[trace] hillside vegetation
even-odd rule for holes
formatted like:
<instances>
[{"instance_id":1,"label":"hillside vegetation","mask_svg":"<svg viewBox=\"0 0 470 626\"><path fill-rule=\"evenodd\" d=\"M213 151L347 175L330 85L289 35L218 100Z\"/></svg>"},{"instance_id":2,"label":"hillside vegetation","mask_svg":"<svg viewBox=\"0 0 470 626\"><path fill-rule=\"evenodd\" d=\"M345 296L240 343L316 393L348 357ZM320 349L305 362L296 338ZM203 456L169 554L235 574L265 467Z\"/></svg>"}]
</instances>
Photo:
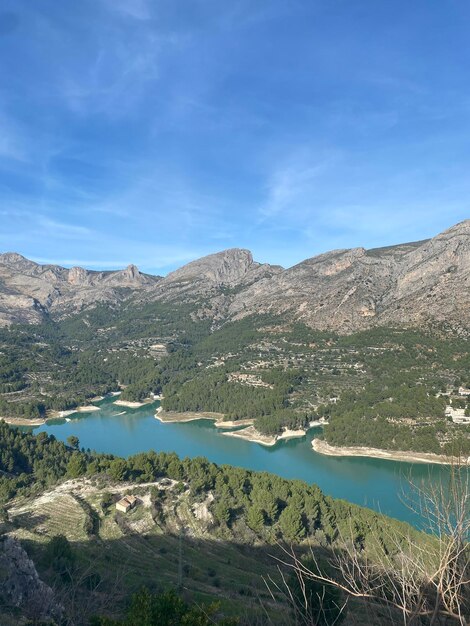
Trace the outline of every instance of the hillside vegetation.
<instances>
[{"instance_id":1,"label":"hillside vegetation","mask_svg":"<svg viewBox=\"0 0 470 626\"><path fill-rule=\"evenodd\" d=\"M34 326L18 326L0 331L0 414L6 417L42 418L50 411L70 409L121 387L123 400L141 401L153 393L163 394L162 408L174 412L217 412L232 420L253 418L260 433L272 435L281 433L284 428L306 428L310 421L323 417L330 421L323 434L330 444L470 455L469 425L453 423L445 414L446 404L469 410L467 398L458 398L457 388L469 386L470 354L466 338L452 333L444 327L429 329L374 329L346 336L315 330L279 316L259 315L215 326L197 316L198 305L170 306L159 302L142 306L125 305L114 309L102 306L63 321Z\"/></svg>"},{"instance_id":2,"label":"hillside vegetation","mask_svg":"<svg viewBox=\"0 0 470 626\"><path fill-rule=\"evenodd\" d=\"M372 560L397 553L411 540L413 544L432 547L434 541L406 525L371 511L324 495L318 488L299 481L287 481L274 475L215 465L202 458L180 460L175 454L145 453L124 459L86 453L43 434L35 436L12 429L0 422L0 491L3 504L2 531L19 538L34 560L42 578L53 588L78 625L85 622L91 614L101 613L118 618L125 610L129 594L138 592L144 585L153 592L177 587L183 589L192 602L209 604L216 598L223 616L237 616L239 624L248 624L267 611L272 623L284 623L279 611L290 613L292 608L282 593L269 594L262 577L282 583L273 557L282 555L282 545L297 545L300 554L312 549L323 558L345 541L352 542L365 558ZM137 496L139 505L128 514L118 513L113 505L125 492Z\"/></svg>"}]
</instances>

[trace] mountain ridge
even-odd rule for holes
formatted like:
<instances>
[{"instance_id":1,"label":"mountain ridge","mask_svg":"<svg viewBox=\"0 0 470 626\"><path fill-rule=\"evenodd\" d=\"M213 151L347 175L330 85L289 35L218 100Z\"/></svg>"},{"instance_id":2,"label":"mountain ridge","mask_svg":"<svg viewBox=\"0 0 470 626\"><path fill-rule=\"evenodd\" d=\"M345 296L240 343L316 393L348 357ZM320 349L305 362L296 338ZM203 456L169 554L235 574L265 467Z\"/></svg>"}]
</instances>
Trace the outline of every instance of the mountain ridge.
<instances>
[{"instance_id":1,"label":"mountain ridge","mask_svg":"<svg viewBox=\"0 0 470 626\"><path fill-rule=\"evenodd\" d=\"M38 323L46 317L59 318L102 303L116 305L133 297L136 301L191 302L199 307L197 315L218 320L239 319L251 314L274 313L290 315L313 327L348 333L378 325L444 322L466 327L470 326L470 220L465 220L430 239L367 250L362 247L334 250L311 257L289 268L256 262L248 249L232 248L194 260L163 277L141 273L134 264L122 270L98 271L75 267L69 269L56 265L41 265L13 252L0 254L0 326L17 322Z\"/></svg>"}]
</instances>

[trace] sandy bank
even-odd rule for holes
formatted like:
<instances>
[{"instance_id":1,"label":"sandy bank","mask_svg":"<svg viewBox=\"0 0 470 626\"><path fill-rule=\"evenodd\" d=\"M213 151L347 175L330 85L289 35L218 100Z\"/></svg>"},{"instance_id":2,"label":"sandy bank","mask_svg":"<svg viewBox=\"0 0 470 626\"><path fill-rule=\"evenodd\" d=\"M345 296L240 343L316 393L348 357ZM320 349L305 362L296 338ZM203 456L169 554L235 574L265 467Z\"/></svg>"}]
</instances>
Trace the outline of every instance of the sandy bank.
<instances>
[{"instance_id":1,"label":"sandy bank","mask_svg":"<svg viewBox=\"0 0 470 626\"><path fill-rule=\"evenodd\" d=\"M76 413L86 413L98 411L101 409L97 406L91 405L85 405L87 406L82 406L67 410L59 411L48 411L47 418L46 416L46 421L50 419L62 419L67 417Z\"/></svg>"},{"instance_id":2,"label":"sandy bank","mask_svg":"<svg viewBox=\"0 0 470 626\"><path fill-rule=\"evenodd\" d=\"M323 440L316 438L312 440L312 447L318 453L330 456L361 457L365 457L378 458L390 460L417 463L450 464L454 462L458 462L458 459L432 453L422 453L410 451L392 451L380 449L364 447L352 447L332 446ZM462 462L470 463L470 456L465 462L465 458Z\"/></svg>"},{"instance_id":3,"label":"sandy bank","mask_svg":"<svg viewBox=\"0 0 470 626\"><path fill-rule=\"evenodd\" d=\"M267 446L274 446L279 441L303 437L306 433L303 429L293 430L285 428L281 435L265 435L256 430L255 426L251 425L247 427L236 431L223 433L222 435L236 437Z\"/></svg>"},{"instance_id":4,"label":"sandy bank","mask_svg":"<svg viewBox=\"0 0 470 626\"><path fill-rule=\"evenodd\" d=\"M233 428L249 426L254 424L254 419L228 420L224 420L224 414L213 412L172 412L164 411L161 406L156 409L155 418L164 423L184 423L201 419L214 420L214 426L219 429L231 429Z\"/></svg>"},{"instance_id":5,"label":"sandy bank","mask_svg":"<svg viewBox=\"0 0 470 626\"><path fill-rule=\"evenodd\" d=\"M256 443L266 446L274 446L277 441L277 436L264 435L255 429L254 426L249 426L240 430L220 433L223 435L242 439Z\"/></svg>"},{"instance_id":6,"label":"sandy bank","mask_svg":"<svg viewBox=\"0 0 470 626\"><path fill-rule=\"evenodd\" d=\"M285 428L282 434L277 436L277 440L286 440L296 438L300 438L306 435L306 431L302 429L294 430L292 430Z\"/></svg>"},{"instance_id":7,"label":"sandy bank","mask_svg":"<svg viewBox=\"0 0 470 626\"><path fill-rule=\"evenodd\" d=\"M52 410L47 413L46 421L49 419L62 419L67 417L76 413L86 413L98 411L101 408L93 405L86 405L84 406L80 406L72 409L60 411L54 411Z\"/></svg>"},{"instance_id":8,"label":"sandy bank","mask_svg":"<svg viewBox=\"0 0 470 626\"><path fill-rule=\"evenodd\" d=\"M221 432L225 436L231 436L268 446L276 445L277 441L303 437L306 433L304 429L295 430L285 429L281 435L265 435L256 430L254 426L255 419L227 420L223 419L223 414L212 412L172 412L164 411L162 407L158 407L154 417L163 423L185 423L202 419L213 420L216 428L222 430L230 430L230 432ZM234 428L239 428L239 430L231 431Z\"/></svg>"},{"instance_id":9,"label":"sandy bank","mask_svg":"<svg viewBox=\"0 0 470 626\"><path fill-rule=\"evenodd\" d=\"M113 404L118 406L122 406L130 408L139 408L151 403L154 400L148 399L142 402L136 402L121 400L114 401Z\"/></svg>"},{"instance_id":10,"label":"sandy bank","mask_svg":"<svg viewBox=\"0 0 470 626\"><path fill-rule=\"evenodd\" d=\"M177 412L163 411L159 406L154 417L164 423L182 423L204 419L214 420L217 423L222 422L224 415L220 413L210 412Z\"/></svg>"},{"instance_id":11,"label":"sandy bank","mask_svg":"<svg viewBox=\"0 0 470 626\"><path fill-rule=\"evenodd\" d=\"M55 411L51 411L50 414L50 418L54 419L57 418L64 418L75 413L77 409L71 409L73 410Z\"/></svg>"},{"instance_id":12,"label":"sandy bank","mask_svg":"<svg viewBox=\"0 0 470 626\"><path fill-rule=\"evenodd\" d=\"M88 405L82 406L73 409L61 411L48 411L47 418L38 418L30 419L19 417L0 417L2 419L7 423L12 425L27 426L38 426L47 423L47 421L55 419L61 419L76 413L87 413L101 410L99 407L92 405Z\"/></svg>"},{"instance_id":13,"label":"sandy bank","mask_svg":"<svg viewBox=\"0 0 470 626\"><path fill-rule=\"evenodd\" d=\"M234 420L219 420L214 423L214 426L219 429L228 429L240 427L245 426L252 426L254 423L254 419L248 419Z\"/></svg>"},{"instance_id":14,"label":"sandy bank","mask_svg":"<svg viewBox=\"0 0 470 626\"><path fill-rule=\"evenodd\" d=\"M45 424L47 420L42 418L29 419L25 418L17 417L0 417L0 419L11 425L26 426L39 426Z\"/></svg>"},{"instance_id":15,"label":"sandy bank","mask_svg":"<svg viewBox=\"0 0 470 626\"><path fill-rule=\"evenodd\" d=\"M310 428L315 427L322 427L326 425L328 425L328 421L323 418L318 419L320 420L314 420L309 423L309 426Z\"/></svg>"}]
</instances>

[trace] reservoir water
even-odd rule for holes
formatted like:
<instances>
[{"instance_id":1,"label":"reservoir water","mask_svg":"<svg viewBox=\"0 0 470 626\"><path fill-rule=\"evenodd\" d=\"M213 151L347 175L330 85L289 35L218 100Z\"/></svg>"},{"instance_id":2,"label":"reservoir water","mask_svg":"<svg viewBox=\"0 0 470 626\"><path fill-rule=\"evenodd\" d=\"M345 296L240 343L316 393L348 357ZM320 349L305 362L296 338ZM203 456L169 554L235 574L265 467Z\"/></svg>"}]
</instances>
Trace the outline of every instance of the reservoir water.
<instances>
[{"instance_id":1,"label":"reservoir water","mask_svg":"<svg viewBox=\"0 0 470 626\"><path fill-rule=\"evenodd\" d=\"M311 441L318 429L311 429L304 438L281 442L270 448L254 443L222 435L208 419L184 423L163 424L153 416L158 404L148 405L134 410L116 406L113 402L114 398L108 398L97 404L101 410L86 414L74 414L67 420L58 420L36 428L35 432L45 431L64 441L72 434L79 437L81 447L125 457L139 452L151 450L177 453L181 458L203 456L218 464L228 464L254 470L268 471L290 479L298 479L317 484L326 494L375 509L393 517L419 525L419 518L409 510L403 500L403 493L409 493L409 478L415 483L443 478L448 470L443 466L405 463L369 458L328 457L312 451Z\"/></svg>"}]
</instances>

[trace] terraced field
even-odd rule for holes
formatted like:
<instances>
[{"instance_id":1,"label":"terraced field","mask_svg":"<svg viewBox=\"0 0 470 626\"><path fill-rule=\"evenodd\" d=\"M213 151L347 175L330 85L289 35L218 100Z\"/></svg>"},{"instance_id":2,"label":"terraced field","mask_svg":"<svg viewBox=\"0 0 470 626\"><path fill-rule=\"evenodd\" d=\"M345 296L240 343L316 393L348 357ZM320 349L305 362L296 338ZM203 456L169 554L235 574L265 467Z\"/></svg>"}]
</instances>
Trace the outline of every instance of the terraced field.
<instances>
[{"instance_id":1,"label":"terraced field","mask_svg":"<svg viewBox=\"0 0 470 626\"><path fill-rule=\"evenodd\" d=\"M16 501L9 511L11 526L10 533L20 538L37 565L41 577L51 585L58 586L57 575L51 570L44 557L48 541L55 535L65 535L70 542L77 559L75 570L77 581L89 580L91 573L99 582L93 594L113 602L113 613L120 610L129 594L145 586L152 590L180 587L184 593L197 602L210 602L218 598L225 613L240 615L240 599L248 611L270 611L271 598L263 579L274 571L273 548L246 546L214 536L209 511L204 520L197 518L189 501L187 492L178 493L173 482L165 487L166 494L157 520L151 494L152 487L162 488L158 482L139 487L106 485L106 493L112 493L115 499L127 492L138 493L139 505L127 514L116 512L114 504L102 510L103 488L87 480L74 480L63 484L30 501ZM90 590L78 588L77 594L85 594Z\"/></svg>"},{"instance_id":2,"label":"terraced field","mask_svg":"<svg viewBox=\"0 0 470 626\"><path fill-rule=\"evenodd\" d=\"M30 503L10 509L10 519L17 528L15 532L20 539L28 539L41 542L47 541L51 536L63 534L72 542L79 542L87 539L87 534L85 530L86 514L75 498L71 494L59 493L54 495L50 494L37 498Z\"/></svg>"}]
</instances>

